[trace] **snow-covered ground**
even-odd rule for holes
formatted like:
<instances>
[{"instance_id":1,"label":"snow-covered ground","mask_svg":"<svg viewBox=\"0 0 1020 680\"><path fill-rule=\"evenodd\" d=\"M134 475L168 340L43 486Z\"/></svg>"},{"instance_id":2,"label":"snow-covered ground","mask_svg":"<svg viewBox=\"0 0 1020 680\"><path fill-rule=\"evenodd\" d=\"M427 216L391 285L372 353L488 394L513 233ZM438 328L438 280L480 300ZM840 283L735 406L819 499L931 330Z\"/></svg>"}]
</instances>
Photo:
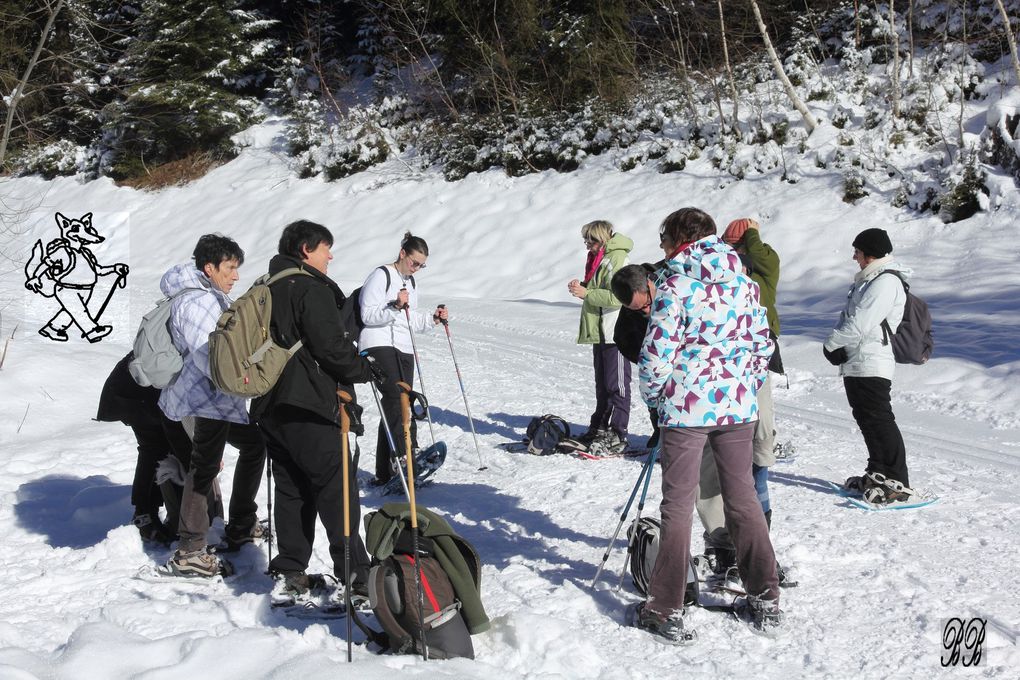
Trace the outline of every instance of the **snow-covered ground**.
<instances>
[{"instance_id":1,"label":"snow-covered ground","mask_svg":"<svg viewBox=\"0 0 1020 680\"><path fill-rule=\"evenodd\" d=\"M416 279L425 304L445 303L486 470L480 471L445 334L418 338L438 438L448 443L451 455L432 486L419 491L418 502L444 514L484 558L483 597L494 626L474 639L477 659L426 663L414 656L378 656L358 645L351 670L367 680L401 674L465 678L848 677L953 677L977 672L941 666L943 625L952 617L986 619L981 673L986 677L1018 677L1020 598L1014 583L1020 531L1016 489L1020 486L1020 246L1016 245L1020 195L1007 195L998 210L952 225L895 210L882 195L844 204L841 176L803 165L794 185L769 176L734 182L701 160L672 175L640 169L623 174L596 158L578 172L509 178L495 170L455 183L386 166L333 184L294 178L274 141L280 127L272 122L250 131L253 147L192 185L149 194L98 181L18 179L0 184L6 226L0 242L0 351L8 344L0 379L0 583L0 677L5 678L243 678L327 678L345 670L344 622L314 623L285 618L269 608L265 548L246 547L237 560L240 575L221 585L153 584L130 578L142 567L166 560L170 551L144 547L129 522L135 445L128 427L92 421L103 379L128 348L139 318L158 296L157 279L169 266L186 260L199 235L216 230L234 237L247 252L239 291L265 270L283 225L300 217L328 224L337 238L330 274L350 291L378 264L393 260L406 228L428 240L432 255ZM637 242L631 261L657 260L657 225L668 213L687 204L704 208L724 227L734 217L755 217L784 262L779 298L788 381L775 381L779 437L796 445L798 458L772 469L773 537L780 561L794 569L801 586L782 592L788 619L780 639L768 641L719 611L695 610L698 643L681 649L660 645L650 635L624 626L624 607L637 599L628 580L615 589L625 552L619 542L596 589L589 585L641 467L633 460L588 461L503 452L496 444L520 437L530 417L552 411L581 427L594 403L589 349L574 344L579 308L565 284L583 271L582 223L606 218ZM941 503L923 510L871 514L848 506L824 483L861 472L866 455L834 369L821 356L820 341L836 319L854 270L850 242L858 231L875 225L889 230L898 260L915 269L914 291L929 301L936 321L936 357L925 367L898 367L893 404L906 440L912 482L940 494ZM105 314L116 330L100 343L53 343L35 332L56 311L53 301L26 292L22 268L33 242L57 237L54 212L77 217L89 211L106 242L95 249L101 263L126 262L131 268L126 291L117 291ZM631 441L642 443L649 432L645 410L634 396ZM330 570L325 538L320 531L311 570ZM371 477L373 437L363 439L362 481ZM384 502L375 490L365 489L366 511ZM656 477L645 512L654 513L659 497ZM229 495L233 454L220 481Z\"/></svg>"}]
</instances>

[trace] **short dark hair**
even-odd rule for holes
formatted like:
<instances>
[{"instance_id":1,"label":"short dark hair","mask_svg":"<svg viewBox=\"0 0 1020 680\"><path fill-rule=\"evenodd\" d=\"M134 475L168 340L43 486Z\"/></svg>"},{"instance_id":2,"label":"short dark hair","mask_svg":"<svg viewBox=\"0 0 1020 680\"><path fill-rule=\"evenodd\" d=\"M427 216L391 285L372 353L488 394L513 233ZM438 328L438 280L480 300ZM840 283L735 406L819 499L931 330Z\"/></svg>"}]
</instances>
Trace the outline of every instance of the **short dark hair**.
<instances>
[{"instance_id":1,"label":"short dark hair","mask_svg":"<svg viewBox=\"0 0 1020 680\"><path fill-rule=\"evenodd\" d=\"M612 276L610 287L613 294L624 306L630 304L635 293L645 287L649 279L647 270L641 265L633 264L622 267Z\"/></svg>"},{"instance_id":2,"label":"short dark hair","mask_svg":"<svg viewBox=\"0 0 1020 680\"><path fill-rule=\"evenodd\" d=\"M711 216L699 209L691 207L686 207L672 213L665 218L660 227L660 237L664 236L676 245L695 241L717 233L717 227Z\"/></svg>"},{"instance_id":3,"label":"short dark hair","mask_svg":"<svg viewBox=\"0 0 1020 680\"><path fill-rule=\"evenodd\" d=\"M334 238L330 231L323 225L306 220L298 220L287 225L282 234L278 246L278 253L300 260L304 260L304 250L313 251L322 243L326 243L330 248L334 244Z\"/></svg>"},{"instance_id":4,"label":"short dark hair","mask_svg":"<svg viewBox=\"0 0 1020 680\"><path fill-rule=\"evenodd\" d=\"M429 250L426 241L420 237L413 236L410 231L406 231L401 244L401 249L406 252L404 253L419 252L426 256L429 256Z\"/></svg>"},{"instance_id":5,"label":"short dark hair","mask_svg":"<svg viewBox=\"0 0 1020 680\"><path fill-rule=\"evenodd\" d=\"M218 268L222 262L237 259L239 267L244 261L244 252L234 240L220 234L208 234L201 236L193 252L196 268L203 271L206 264L211 264Z\"/></svg>"}]
</instances>

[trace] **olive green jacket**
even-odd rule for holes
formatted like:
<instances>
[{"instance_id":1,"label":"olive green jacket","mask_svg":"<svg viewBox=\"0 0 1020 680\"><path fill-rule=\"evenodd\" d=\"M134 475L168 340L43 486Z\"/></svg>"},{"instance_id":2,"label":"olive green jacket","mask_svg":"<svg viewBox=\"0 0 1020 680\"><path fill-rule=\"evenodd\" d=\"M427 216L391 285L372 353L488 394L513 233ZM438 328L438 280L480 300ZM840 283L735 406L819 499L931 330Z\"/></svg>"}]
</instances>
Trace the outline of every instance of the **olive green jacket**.
<instances>
[{"instance_id":1,"label":"olive green jacket","mask_svg":"<svg viewBox=\"0 0 1020 680\"><path fill-rule=\"evenodd\" d=\"M419 506L417 510L419 536L430 539L434 547L434 556L449 578L458 599L461 603L461 612L470 634L474 635L489 630L490 623L481 601L480 586L480 560L472 545L454 532L447 521L435 513ZM408 503L387 503L378 510L365 516L364 521L366 529L366 548L373 557L381 561L392 555L399 534L411 526L411 513Z\"/></svg>"},{"instance_id":2,"label":"olive green jacket","mask_svg":"<svg viewBox=\"0 0 1020 680\"><path fill-rule=\"evenodd\" d=\"M610 284L613 274L628 263L628 254L633 248L633 240L620 233L615 233L605 245L605 254L591 281L586 286L587 292L583 300L577 344L612 343L614 330L621 303L610 290Z\"/></svg>"},{"instance_id":3,"label":"olive green jacket","mask_svg":"<svg viewBox=\"0 0 1020 680\"><path fill-rule=\"evenodd\" d=\"M780 322L778 312L776 308L777 290L780 276L780 258L773 248L762 241L758 229L748 229L742 239L742 244L751 259L752 265L751 278L758 284L760 291L760 302L766 309L768 325L775 337L780 336Z\"/></svg>"}]
</instances>

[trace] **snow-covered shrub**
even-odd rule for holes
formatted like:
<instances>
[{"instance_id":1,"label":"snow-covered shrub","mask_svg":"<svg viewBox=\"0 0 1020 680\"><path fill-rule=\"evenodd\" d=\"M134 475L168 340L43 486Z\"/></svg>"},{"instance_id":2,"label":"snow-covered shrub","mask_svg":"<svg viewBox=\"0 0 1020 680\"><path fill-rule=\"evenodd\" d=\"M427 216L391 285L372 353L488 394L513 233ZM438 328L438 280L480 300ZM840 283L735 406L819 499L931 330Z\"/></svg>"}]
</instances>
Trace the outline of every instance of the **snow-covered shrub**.
<instances>
[{"instance_id":1,"label":"snow-covered shrub","mask_svg":"<svg viewBox=\"0 0 1020 680\"><path fill-rule=\"evenodd\" d=\"M980 210L981 204L980 194L988 192L985 186L986 173L978 167L977 152L969 149L963 156L962 160L948 177L945 183L944 190L940 197L938 214L941 220L946 223L951 223L963 220L973 215Z\"/></svg>"},{"instance_id":2,"label":"snow-covered shrub","mask_svg":"<svg viewBox=\"0 0 1020 680\"><path fill-rule=\"evenodd\" d=\"M865 181L859 170L852 169L844 174L843 185L844 190L843 201L848 203L852 203L861 198L868 196L869 192L865 190Z\"/></svg>"},{"instance_id":3,"label":"snow-covered shrub","mask_svg":"<svg viewBox=\"0 0 1020 680\"><path fill-rule=\"evenodd\" d=\"M40 146L22 148L12 160L13 169L16 174L25 175L37 174L42 176L46 179L52 179L57 176L72 175L81 172L90 154L88 148L76 144L69 140L61 140L54 143Z\"/></svg>"}]
</instances>

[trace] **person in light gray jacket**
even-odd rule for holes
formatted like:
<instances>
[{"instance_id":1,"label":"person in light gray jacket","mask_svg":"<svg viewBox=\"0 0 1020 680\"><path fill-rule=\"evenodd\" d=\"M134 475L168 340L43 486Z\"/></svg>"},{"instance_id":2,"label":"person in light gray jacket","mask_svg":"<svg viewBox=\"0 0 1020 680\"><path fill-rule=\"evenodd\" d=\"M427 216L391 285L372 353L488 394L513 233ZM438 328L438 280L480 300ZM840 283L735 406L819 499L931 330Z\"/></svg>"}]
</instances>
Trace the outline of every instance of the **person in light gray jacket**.
<instances>
[{"instance_id":1,"label":"person in light gray jacket","mask_svg":"<svg viewBox=\"0 0 1020 680\"><path fill-rule=\"evenodd\" d=\"M896 264L891 256L892 243L883 229L871 228L861 232L853 241L853 259L861 269L854 277L840 321L824 342L823 351L830 363L839 366L852 414L861 430L868 452L868 462L864 476L847 478L846 488L862 492L869 502L884 504L908 499L913 493L909 486L904 443L891 407L891 386L895 368L895 360L891 345L883 332L882 321L895 330L902 319L906 302L906 294L900 279L896 275L880 276L885 271L895 271L907 278L911 272Z\"/></svg>"},{"instance_id":2,"label":"person in light gray jacket","mask_svg":"<svg viewBox=\"0 0 1020 680\"><path fill-rule=\"evenodd\" d=\"M172 341L183 357L183 369L162 392L158 404L170 421L194 417L193 448L181 502L178 549L165 566L167 574L190 578L209 578L229 569L229 563L208 552L206 538L209 527L207 497L221 466L225 446L228 442L239 450L230 499L225 548L232 551L262 535L255 498L259 488L266 455L265 440L257 427L249 422L245 399L219 392L212 383L209 366L209 334L215 329L219 317L231 304L229 293L239 277L237 271L244 259L244 252L233 239L217 234L208 234L200 237L193 254L194 262L174 266L161 278L161 290L169 297L184 289L192 289L173 300L169 322Z\"/></svg>"}]
</instances>

